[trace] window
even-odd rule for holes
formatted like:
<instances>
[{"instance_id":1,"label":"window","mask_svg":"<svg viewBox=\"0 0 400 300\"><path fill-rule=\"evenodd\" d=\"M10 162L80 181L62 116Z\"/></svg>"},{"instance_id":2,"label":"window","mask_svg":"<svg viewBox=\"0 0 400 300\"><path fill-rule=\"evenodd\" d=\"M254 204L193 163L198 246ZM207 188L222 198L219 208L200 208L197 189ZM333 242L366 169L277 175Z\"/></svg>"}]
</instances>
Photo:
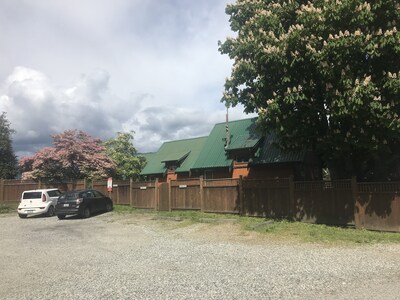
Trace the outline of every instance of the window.
<instances>
[{"instance_id":1,"label":"window","mask_svg":"<svg viewBox=\"0 0 400 300\"><path fill-rule=\"evenodd\" d=\"M23 195L23 199L38 199L42 197L42 193L40 192L25 192Z\"/></svg>"},{"instance_id":2,"label":"window","mask_svg":"<svg viewBox=\"0 0 400 300\"><path fill-rule=\"evenodd\" d=\"M57 197L61 195L61 192L58 190L51 190L53 191L48 191L49 198L50 197Z\"/></svg>"}]
</instances>

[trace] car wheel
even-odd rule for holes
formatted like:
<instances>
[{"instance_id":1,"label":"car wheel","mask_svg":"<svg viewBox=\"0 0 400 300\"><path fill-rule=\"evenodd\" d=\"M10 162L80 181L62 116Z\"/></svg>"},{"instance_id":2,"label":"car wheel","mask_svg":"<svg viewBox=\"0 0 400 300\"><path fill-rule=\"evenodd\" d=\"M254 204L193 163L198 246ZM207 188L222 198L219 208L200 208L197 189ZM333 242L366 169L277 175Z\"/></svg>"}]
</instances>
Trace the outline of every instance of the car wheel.
<instances>
[{"instance_id":1,"label":"car wheel","mask_svg":"<svg viewBox=\"0 0 400 300\"><path fill-rule=\"evenodd\" d=\"M85 207L84 211L83 212L83 217L85 218L89 218L91 214L90 208L89 207Z\"/></svg>"},{"instance_id":2,"label":"car wheel","mask_svg":"<svg viewBox=\"0 0 400 300\"><path fill-rule=\"evenodd\" d=\"M49 217L53 217L55 215L55 211L53 206L51 206L48 208L47 215Z\"/></svg>"},{"instance_id":3,"label":"car wheel","mask_svg":"<svg viewBox=\"0 0 400 300\"><path fill-rule=\"evenodd\" d=\"M27 218L27 215L23 214L18 214L20 218Z\"/></svg>"},{"instance_id":4,"label":"car wheel","mask_svg":"<svg viewBox=\"0 0 400 300\"><path fill-rule=\"evenodd\" d=\"M106 212L110 212L113 208L111 203L107 203L106 206Z\"/></svg>"},{"instance_id":5,"label":"car wheel","mask_svg":"<svg viewBox=\"0 0 400 300\"><path fill-rule=\"evenodd\" d=\"M57 215L58 219L63 220L61 219L65 219L65 215Z\"/></svg>"}]
</instances>

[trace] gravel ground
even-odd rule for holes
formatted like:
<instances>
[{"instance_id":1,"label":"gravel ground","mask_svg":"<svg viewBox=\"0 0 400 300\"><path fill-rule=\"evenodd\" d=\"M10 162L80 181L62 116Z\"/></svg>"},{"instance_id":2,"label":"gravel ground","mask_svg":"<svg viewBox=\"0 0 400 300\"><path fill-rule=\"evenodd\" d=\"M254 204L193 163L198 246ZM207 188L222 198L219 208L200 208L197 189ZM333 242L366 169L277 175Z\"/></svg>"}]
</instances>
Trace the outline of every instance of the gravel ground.
<instances>
[{"instance_id":1,"label":"gravel ground","mask_svg":"<svg viewBox=\"0 0 400 300\"><path fill-rule=\"evenodd\" d=\"M20 219L14 214L0 215L0 299L293 299L398 299L400 294L400 245L346 246L326 246L288 242L272 242L257 234L241 232L235 224L197 224L184 227L177 222L162 220L151 220L145 217L117 215L113 212L86 219L71 218L60 221L56 218L36 218Z\"/></svg>"}]
</instances>

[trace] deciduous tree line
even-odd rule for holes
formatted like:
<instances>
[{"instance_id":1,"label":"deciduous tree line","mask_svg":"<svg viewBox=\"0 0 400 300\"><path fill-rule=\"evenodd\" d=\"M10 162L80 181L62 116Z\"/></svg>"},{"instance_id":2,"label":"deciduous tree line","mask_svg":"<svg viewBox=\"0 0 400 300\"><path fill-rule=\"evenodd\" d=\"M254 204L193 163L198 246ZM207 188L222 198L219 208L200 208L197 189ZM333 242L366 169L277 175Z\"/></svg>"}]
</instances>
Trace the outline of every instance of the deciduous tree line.
<instances>
[{"instance_id":1,"label":"deciduous tree line","mask_svg":"<svg viewBox=\"0 0 400 300\"><path fill-rule=\"evenodd\" d=\"M31 156L22 157L17 164L17 159L12 148L12 141L11 136L13 131L10 127L10 122L6 119L6 115L4 112L0 117L0 178L14 178L20 170L22 179L40 179L52 182L87 178L88 179L102 178L111 176L117 179L136 179L144 165L145 161L143 157L138 156L137 152L133 144L133 133L117 133L117 137L108 140L104 142L99 139L94 138L82 131L76 130L67 130L62 133L53 135L53 147L47 147L43 148Z\"/></svg>"}]
</instances>

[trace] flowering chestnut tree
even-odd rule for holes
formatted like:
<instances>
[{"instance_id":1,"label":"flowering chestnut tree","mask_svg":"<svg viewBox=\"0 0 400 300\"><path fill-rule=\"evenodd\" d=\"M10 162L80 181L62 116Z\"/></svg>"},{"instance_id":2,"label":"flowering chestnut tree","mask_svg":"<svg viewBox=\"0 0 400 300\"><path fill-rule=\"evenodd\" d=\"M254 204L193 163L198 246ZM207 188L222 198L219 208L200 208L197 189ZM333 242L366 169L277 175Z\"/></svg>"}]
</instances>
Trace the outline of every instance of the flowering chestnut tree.
<instances>
[{"instance_id":1,"label":"flowering chestnut tree","mask_svg":"<svg viewBox=\"0 0 400 300\"><path fill-rule=\"evenodd\" d=\"M54 147L47 147L40 150L33 156L29 157L25 157L20 160L20 165L22 172L22 178L27 179L45 179L49 181L59 181L71 179L78 179L89 178L89 179L106 177L113 173L116 164L105 154L106 150L100 139L96 139L81 131L75 130L68 130L60 134L52 135Z\"/></svg>"},{"instance_id":2,"label":"flowering chestnut tree","mask_svg":"<svg viewBox=\"0 0 400 300\"><path fill-rule=\"evenodd\" d=\"M247 112L258 112L260 126L266 131L272 131L277 134L284 149L296 150L306 146L315 151L336 177L348 177L355 174L361 179L373 179L400 178L400 151L400 31L400 2L389 0L319 0L310 1L289 0L237 0L236 3L227 5L226 12L230 17L230 25L236 36L220 43L220 53L229 55L233 62L231 77L226 79L223 100L228 105L243 104Z\"/></svg>"}]
</instances>

